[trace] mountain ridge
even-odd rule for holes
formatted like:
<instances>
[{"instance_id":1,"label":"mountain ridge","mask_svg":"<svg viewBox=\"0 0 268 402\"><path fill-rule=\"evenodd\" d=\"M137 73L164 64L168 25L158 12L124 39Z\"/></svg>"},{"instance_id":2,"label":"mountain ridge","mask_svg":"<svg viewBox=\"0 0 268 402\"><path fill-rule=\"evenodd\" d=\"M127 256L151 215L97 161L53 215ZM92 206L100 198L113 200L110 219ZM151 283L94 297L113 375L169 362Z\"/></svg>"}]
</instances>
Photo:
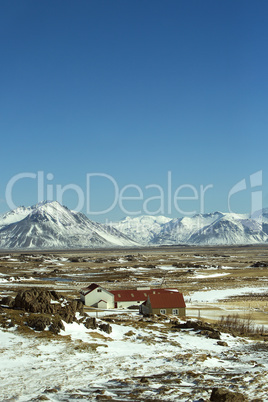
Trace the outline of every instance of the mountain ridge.
<instances>
[{"instance_id":1,"label":"mountain ridge","mask_svg":"<svg viewBox=\"0 0 268 402\"><path fill-rule=\"evenodd\" d=\"M0 249L60 249L114 247L128 247L174 245L184 244L193 245L230 245L263 244L268 242L268 209L264 209L255 214L256 219L252 219L248 214L224 213L219 211L203 214L197 214L174 219L163 216L144 215L137 217L126 217L120 221L107 224L103 224L92 221L83 213L70 210L56 201L45 201L29 207L19 207L0 216Z\"/></svg>"},{"instance_id":2,"label":"mountain ridge","mask_svg":"<svg viewBox=\"0 0 268 402\"><path fill-rule=\"evenodd\" d=\"M204 214L197 214L191 217L186 217L171 219L165 223L158 226L157 230L154 234L150 233L149 244L154 245L174 245L178 244L201 245L236 245L264 243L268 242L268 209L263 212L265 215L264 223L260 223L261 219L260 213L257 220L251 219L248 214L223 213L218 211ZM133 239L138 239L142 244L146 245L146 241L141 238L140 233L136 233L138 219L142 222L143 217L138 218L125 218L123 222L128 223L128 227L119 226L120 222L115 223L115 227L120 227L121 231Z\"/></svg>"}]
</instances>

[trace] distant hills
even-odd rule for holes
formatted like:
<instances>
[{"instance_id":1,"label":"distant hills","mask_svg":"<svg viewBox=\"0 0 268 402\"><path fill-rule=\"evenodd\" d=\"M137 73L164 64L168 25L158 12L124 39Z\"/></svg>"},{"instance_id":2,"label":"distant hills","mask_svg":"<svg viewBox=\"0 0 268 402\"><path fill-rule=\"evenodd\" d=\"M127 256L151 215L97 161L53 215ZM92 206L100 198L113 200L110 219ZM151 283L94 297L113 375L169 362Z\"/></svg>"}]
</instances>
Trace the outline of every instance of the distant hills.
<instances>
[{"instance_id":1,"label":"distant hills","mask_svg":"<svg viewBox=\"0 0 268 402\"><path fill-rule=\"evenodd\" d=\"M55 201L40 203L30 207L20 207L1 216L0 221L0 249L70 249L106 247L129 247L185 244L194 245L239 245L268 243L268 208L259 212L256 219L252 219L247 215L217 212L206 214L198 214L191 217L172 219L162 216L152 216L128 217L118 222L107 225L94 222L81 213L72 211Z\"/></svg>"}]
</instances>

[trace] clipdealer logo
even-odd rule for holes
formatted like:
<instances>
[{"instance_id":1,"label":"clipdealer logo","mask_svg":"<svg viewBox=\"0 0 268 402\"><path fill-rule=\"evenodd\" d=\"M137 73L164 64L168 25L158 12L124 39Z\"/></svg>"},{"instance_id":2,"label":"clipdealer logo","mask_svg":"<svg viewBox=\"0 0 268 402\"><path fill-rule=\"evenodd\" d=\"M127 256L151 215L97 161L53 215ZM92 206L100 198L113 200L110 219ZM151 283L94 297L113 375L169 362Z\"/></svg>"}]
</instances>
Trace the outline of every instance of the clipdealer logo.
<instances>
[{"instance_id":1,"label":"clipdealer logo","mask_svg":"<svg viewBox=\"0 0 268 402\"><path fill-rule=\"evenodd\" d=\"M260 220L262 216L261 212L263 205L262 201L263 199L262 189L261 189L263 182L263 173L261 169L249 176L249 184L248 186L246 178L244 178L238 182L233 186L229 192L228 197L228 211L232 213L231 204L231 198L235 195L239 193L250 189L251 198L250 203L250 209L251 207L250 215L251 219Z\"/></svg>"},{"instance_id":2,"label":"clipdealer logo","mask_svg":"<svg viewBox=\"0 0 268 402\"><path fill-rule=\"evenodd\" d=\"M14 194L17 184L22 184L24 180L32 180L34 184L34 190L37 197L37 202L50 201L55 200L62 204L64 195L68 191L75 193L77 200L77 205L73 209L79 212L85 208L87 213L91 215L98 215L107 214L117 207L125 214L130 215L138 215L145 214L149 215L166 214L171 214L174 210L178 213L183 215L190 216L199 212L204 213L205 207L206 194L208 190L213 188L212 184L206 185L194 186L190 184L183 184L177 187L173 192L172 172L168 171L165 186L154 183L142 187L136 184L131 183L120 188L119 184L111 175L104 173L86 173L85 189L76 184L72 183L65 185L57 184L53 184L54 176L51 172L47 174L43 171L38 171L37 173L29 172L20 173L12 177L7 184L5 193L6 203L10 209L15 209L17 206L14 201ZM93 209L93 205L92 198L96 197L96 190L106 185L110 186L111 191L109 195L112 199L109 206L102 209ZM185 201L193 201L198 208L194 210L188 211L184 210L182 204L185 205ZM136 209L129 210L127 205L130 201L136 205ZM152 191L157 195L149 196L147 193ZM152 204L158 207L152 210ZM129 192L136 194L130 196Z\"/></svg>"},{"instance_id":3,"label":"clipdealer logo","mask_svg":"<svg viewBox=\"0 0 268 402\"><path fill-rule=\"evenodd\" d=\"M26 180L31 180L33 185L33 195L37 198L37 202L50 201L56 200L63 205L63 199L67 191L74 193L77 199L77 204L74 210L78 212L84 210L91 215L102 215L107 214L117 207L125 214L130 216L145 215L169 215L175 212L185 216L191 216L197 213L205 214L205 206L208 195L208 191L213 189L213 184L195 186L191 184L183 184L176 187L172 181L172 172L168 170L165 186L154 183L142 187L133 183L120 187L115 178L108 174L104 173L87 173L85 179L85 189L75 183L71 183L64 185L54 183L54 174L41 171L35 172L26 172L18 173L10 179L6 186L5 197L8 207L12 210L18 208L14 201L14 193L18 184L24 184ZM250 207L251 209L250 214L252 219L260 219L260 211L262 208L262 169L250 175L249 180L244 178L235 184L229 191L227 196L228 212L232 212L232 198L237 194L250 189ZM96 208L97 203L92 202L92 199L97 199L98 191L108 185L110 190L109 195L110 204L101 209ZM193 210L184 210L183 207L194 204L197 207ZM129 210L129 203L131 200L133 209ZM154 195L149 196L152 190ZM130 196L129 193L134 194Z\"/></svg>"}]
</instances>

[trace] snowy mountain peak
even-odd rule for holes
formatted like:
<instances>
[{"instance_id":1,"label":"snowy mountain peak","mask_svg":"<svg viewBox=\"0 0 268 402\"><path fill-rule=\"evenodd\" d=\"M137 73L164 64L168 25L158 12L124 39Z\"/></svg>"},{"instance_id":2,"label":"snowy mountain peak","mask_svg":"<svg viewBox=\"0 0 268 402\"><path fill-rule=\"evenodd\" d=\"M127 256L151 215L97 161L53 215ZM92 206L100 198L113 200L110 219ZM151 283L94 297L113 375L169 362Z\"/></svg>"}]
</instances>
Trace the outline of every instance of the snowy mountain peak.
<instances>
[{"instance_id":1,"label":"snowy mountain peak","mask_svg":"<svg viewBox=\"0 0 268 402\"><path fill-rule=\"evenodd\" d=\"M17 209L1 219L2 224L0 228L0 248L4 249L37 248L57 249L68 248L112 247L135 247L137 244L125 235L113 228L108 228L104 225L99 224L91 221L84 215L80 213L75 213L55 201L41 203L25 209ZM6 223L9 216L8 224L4 224Z\"/></svg>"}]
</instances>

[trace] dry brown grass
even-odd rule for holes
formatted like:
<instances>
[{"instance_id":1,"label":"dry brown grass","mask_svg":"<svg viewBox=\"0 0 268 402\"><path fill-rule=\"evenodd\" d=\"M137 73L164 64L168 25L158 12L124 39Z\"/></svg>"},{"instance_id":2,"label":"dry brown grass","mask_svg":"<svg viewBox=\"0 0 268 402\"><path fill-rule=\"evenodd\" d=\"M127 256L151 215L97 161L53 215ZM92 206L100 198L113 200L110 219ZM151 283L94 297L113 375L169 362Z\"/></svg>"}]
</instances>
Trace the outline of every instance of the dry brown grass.
<instances>
[{"instance_id":1,"label":"dry brown grass","mask_svg":"<svg viewBox=\"0 0 268 402\"><path fill-rule=\"evenodd\" d=\"M242 317L237 314L233 315L222 316L218 322L218 326L222 329L220 330L225 330L234 334L238 334L242 336L256 336L254 335L267 336L268 332L263 326L256 326L250 314L244 317Z\"/></svg>"}]
</instances>

